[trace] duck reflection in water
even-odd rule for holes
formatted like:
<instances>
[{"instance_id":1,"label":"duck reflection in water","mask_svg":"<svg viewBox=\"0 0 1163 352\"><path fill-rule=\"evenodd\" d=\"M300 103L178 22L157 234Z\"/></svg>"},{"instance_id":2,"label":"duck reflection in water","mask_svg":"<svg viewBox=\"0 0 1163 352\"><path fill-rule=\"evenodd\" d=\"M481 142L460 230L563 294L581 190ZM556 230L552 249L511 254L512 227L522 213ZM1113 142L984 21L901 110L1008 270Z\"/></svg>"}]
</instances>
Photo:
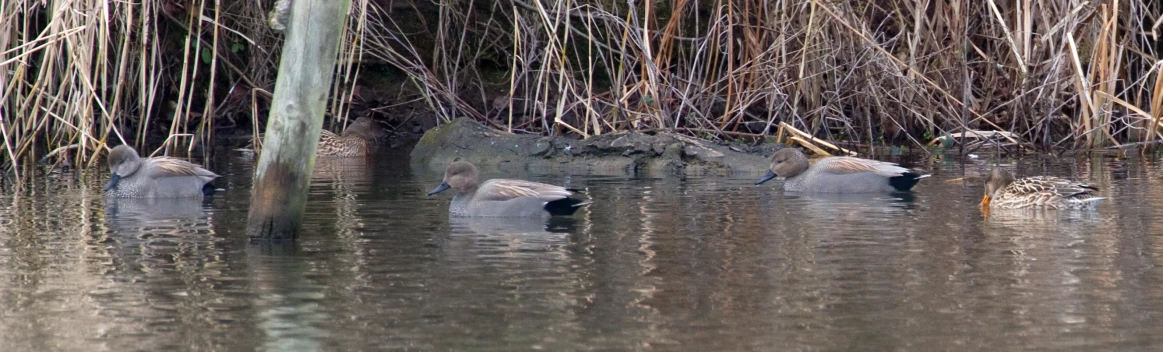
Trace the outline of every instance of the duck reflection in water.
<instances>
[{"instance_id":1,"label":"duck reflection in water","mask_svg":"<svg viewBox=\"0 0 1163 352\"><path fill-rule=\"evenodd\" d=\"M126 236L140 236L163 235L170 233L189 233L191 229L211 229L209 215L204 209L204 204L210 200L191 198L109 198L105 204L106 216L106 225L110 234Z\"/></svg>"},{"instance_id":2,"label":"duck reflection in water","mask_svg":"<svg viewBox=\"0 0 1163 352\"><path fill-rule=\"evenodd\" d=\"M449 220L454 232L466 230L484 235L493 234L536 233L573 233L577 228L577 220L570 217L532 218L508 218L486 217L454 217Z\"/></svg>"},{"instance_id":3,"label":"duck reflection in water","mask_svg":"<svg viewBox=\"0 0 1163 352\"><path fill-rule=\"evenodd\" d=\"M534 217L517 218L481 217L450 217L451 230L449 241L461 244L463 248L479 255L494 255L503 254L507 256L515 255L540 257L546 255L559 256L562 248L568 247L572 242L571 237L577 232L576 220L571 217L538 218Z\"/></svg>"}]
</instances>

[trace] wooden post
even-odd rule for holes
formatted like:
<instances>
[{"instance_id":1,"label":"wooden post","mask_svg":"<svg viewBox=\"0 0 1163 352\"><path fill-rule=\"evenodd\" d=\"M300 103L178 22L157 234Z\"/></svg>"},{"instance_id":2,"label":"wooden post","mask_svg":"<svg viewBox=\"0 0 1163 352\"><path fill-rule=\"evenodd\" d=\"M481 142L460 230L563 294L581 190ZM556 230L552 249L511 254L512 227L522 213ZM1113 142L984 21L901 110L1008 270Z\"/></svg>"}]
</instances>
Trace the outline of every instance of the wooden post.
<instances>
[{"instance_id":1,"label":"wooden post","mask_svg":"<svg viewBox=\"0 0 1163 352\"><path fill-rule=\"evenodd\" d=\"M336 62L339 44L351 0L329 0L325 1L297 0L293 1L270 113L260 158L257 166L247 227L248 233L252 238L276 239L296 239L304 211L327 99Z\"/></svg>"}]
</instances>

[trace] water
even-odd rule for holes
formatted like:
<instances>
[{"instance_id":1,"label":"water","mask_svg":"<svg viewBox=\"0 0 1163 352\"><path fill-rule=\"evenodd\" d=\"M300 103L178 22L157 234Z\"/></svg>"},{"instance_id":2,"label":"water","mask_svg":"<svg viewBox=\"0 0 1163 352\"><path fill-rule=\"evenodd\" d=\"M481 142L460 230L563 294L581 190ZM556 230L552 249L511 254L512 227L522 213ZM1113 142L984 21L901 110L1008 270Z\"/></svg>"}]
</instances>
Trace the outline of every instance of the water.
<instances>
[{"instance_id":1,"label":"water","mask_svg":"<svg viewBox=\"0 0 1163 352\"><path fill-rule=\"evenodd\" d=\"M498 350L662 350L673 351L789 350L1148 350L1163 344L1163 272L1159 269L1163 248L1163 168L1153 162L1110 158L1020 161L1019 174L1051 174L1097 183L1112 200L1092 212L995 212L985 219L979 210L983 161L941 161L913 196L818 196L781 194L777 181L756 188L753 174L734 177L646 178L617 175L521 174L526 178L583 188L596 205L552 222L452 220L446 214L449 196L427 197L423 193L440 183L438 171L409 169L407 161L386 157L366 162L320 163L312 188L302 237L296 245L253 245L244 232L253 160L226 152L210 163L230 190L205 201L105 201L98 192L107 175L102 172L42 174L30 188L0 194L0 350Z\"/></svg>"}]
</instances>

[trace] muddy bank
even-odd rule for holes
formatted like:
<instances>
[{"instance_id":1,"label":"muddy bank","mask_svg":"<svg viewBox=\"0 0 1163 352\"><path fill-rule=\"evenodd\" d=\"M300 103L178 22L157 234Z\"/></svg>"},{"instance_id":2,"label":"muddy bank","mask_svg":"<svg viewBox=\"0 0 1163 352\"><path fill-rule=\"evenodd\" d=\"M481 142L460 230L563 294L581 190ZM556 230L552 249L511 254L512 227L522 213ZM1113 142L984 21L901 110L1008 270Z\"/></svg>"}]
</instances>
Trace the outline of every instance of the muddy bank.
<instances>
[{"instance_id":1,"label":"muddy bank","mask_svg":"<svg viewBox=\"0 0 1163 352\"><path fill-rule=\"evenodd\" d=\"M755 147L719 144L681 135L667 133L647 134L628 132L611 133L582 140L568 138L512 134L491 129L471 120L460 119L427 131L417 143L410 156L413 165L440 172L450 163L458 159L472 162L482 168L505 170L516 168L536 172L564 171L597 174L638 174L648 176L677 175L700 175L763 174L769 165L767 156L782 146L767 144Z\"/></svg>"}]
</instances>

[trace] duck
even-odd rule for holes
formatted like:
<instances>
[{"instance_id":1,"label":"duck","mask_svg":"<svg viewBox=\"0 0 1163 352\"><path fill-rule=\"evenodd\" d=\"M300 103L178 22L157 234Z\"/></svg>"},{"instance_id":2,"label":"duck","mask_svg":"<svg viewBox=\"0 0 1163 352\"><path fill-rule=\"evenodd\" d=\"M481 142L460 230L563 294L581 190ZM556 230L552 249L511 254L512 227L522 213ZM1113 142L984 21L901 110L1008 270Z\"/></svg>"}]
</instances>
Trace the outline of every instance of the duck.
<instances>
[{"instance_id":1,"label":"duck","mask_svg":"<svg viewBox=\"0 0 1163 352\"><path fill-rule=\"evenodd\" d=\"M764 177L754 184L759 185L777 177L785 177L784 190L796 192L839 193L863 193L909 191L922 179L931 176L927 174L919 174L893 163L853 157L826 157L811 165L807 157L797 148L783 148L773 154L770 168Z\"/></svg>"},{"instance_id":2,"label":"duck","mask_svg":"<svg viewBox=\"0 0 1163 352\"><path fill-rule=\"evenodd\" d=\"M574 191L560 186L523 180L507 179L492 179L479 183L479 170L472 163L464 161L455 161L447 167L441 184L426 194L431 196L453 188L456 192L448 209L452 217L544 217L573 215L580 207L590 204L579 199L571 197Z\"/></svg>"},{"instance_id":3,"label":"duck","mask_svg":"<svg viewBox=\"0 0 1163 352\"><path fill-rule=\"evenodd\" d=\"M994 169L986 180L984 196L980 204L981 208L1012 209L1037 208L1054 209L1091 209L1106 197L1096 196L1094 192L1098 191L1098 187L1051 176L1034 176L1017 179L1009 172L1001 169Z\"/></svg>"},{"instance_id":4,"label":"duck","mask_svg":"<svg viewBox=\"0 0 1163 352\"><path fill-rule=\"evenodd\" d=\"M160 198L201 197L213 194L216 189L210 182L220 176L196 164L170 157L159 157L141 158L135 149L127 145L120 145L110 150L107 161L111 172L110 180L103 188L103 193L107 196L115 198Z\"/></svg>"},{"instance_id":5,"label":"duck","mask_svg":"<svg viewBox=\"0 0 1163 352\"><path fill-rule=\"evenodd\" d=\"M375 140L380 129L370 117L359 117L344 129L341 135L322 129L316 153L316 157L351 157L364 156L371 153L374 139Z\"/></svg>"},{"instance_id":6,"label":"duck","mask_svg":"<svg viewBox=\"0 0 1163 352\"><path fill-rule=\"evenodd\" d=\"M380 133L380 129L372 118L366 117L358 117L339 134L322 128L316 151L316 157L331 158L341 158L365 156L371 154L374 148L374 142ZM258 153L262 145L253 140L248 147L239 150ZM266 135L260 135L257 141L261 141Z\"/></svg>"}]
</instances>

